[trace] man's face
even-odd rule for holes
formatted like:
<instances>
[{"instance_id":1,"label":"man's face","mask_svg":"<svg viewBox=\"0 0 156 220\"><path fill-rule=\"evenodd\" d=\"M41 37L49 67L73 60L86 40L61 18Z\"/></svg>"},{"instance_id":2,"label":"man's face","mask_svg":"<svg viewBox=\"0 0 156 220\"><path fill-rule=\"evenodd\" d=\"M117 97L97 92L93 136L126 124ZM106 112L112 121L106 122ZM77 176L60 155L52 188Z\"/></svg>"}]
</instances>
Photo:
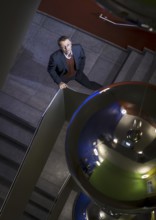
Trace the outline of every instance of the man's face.
<instances>
[{"instance_id":1,"label":"man's face","mask_svg":"<svg viewBox=\"0 0 156 220\"><path fill-rule=\"evenodd\" d=\"M72 44L70 40L68 39L65 40L60 42L60 47L64 53L68 55L71 54L72 48Z\"/></svg>"}]
</instances>

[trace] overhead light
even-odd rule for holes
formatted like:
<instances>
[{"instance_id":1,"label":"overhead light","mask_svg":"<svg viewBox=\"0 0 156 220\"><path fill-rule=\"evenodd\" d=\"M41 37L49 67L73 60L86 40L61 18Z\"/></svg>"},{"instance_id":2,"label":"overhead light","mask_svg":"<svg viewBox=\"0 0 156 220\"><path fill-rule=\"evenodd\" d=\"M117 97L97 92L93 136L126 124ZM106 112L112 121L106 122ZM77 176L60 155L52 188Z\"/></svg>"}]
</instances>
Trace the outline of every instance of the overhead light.
<instances>
[{"instance_id":1,"label":"overhead light","mask_svg":"<svg viewBox=\"0 0 156 220\"><path fill-rule=\"evenodd\" d=\"M93 143L93 146L96 146L97 142L95 140Z\"/></svg>"},{"instance_id":2,"label":"overhead light","mask_svg":"<svg viewBox=\"0 0 156 220\"><path fill-rule=\"evenodd\" d=\"M113 141L116 145L118 143L118 139L116 138L114 138Z\"/></svg>"},{"instance_id":3,"label":"overhead light","mask_svg":"<svg viewBox=\"0 0 156 220\"><path fill-rule=\"evenodd\" d=\"M100 210L99 214L99 218L100 220L105 219L106 215L104 212L105 211Z\"/></svg>"},{"instance_id":4,"label":"overhead light","mask_svg":"<svg viewBox=\"0 0 156 220\"><path fill-rule=\"evenodd\" d=\"M126 146L130 147L132 145L130 143L126 141L126 143L125 141Z\"/></svg>"},{"instance_id":5,"label":"overhead light","mask_svg":"<svg viewBox=\"0 0 156 220\"><path fill-rule=\"evenodd\" d=\"M140 177L143 179L145 179L149 177L149 175L147 174L145 174Z\"/></svg>"},{"instance_id":6,"label":"overhead light","mask_svg":"<svg viewBox=\"0 0 156 220\"><path fill-rule=\"evenodd\" d=\"M97 166L100 166L100 162L98 161L96 161Z\"/></svg>"},{"instance_id":7,"label":"overhead light","mask_svg":"<svg viewBox=\"0 0 156 220\"><path fill-rule=\"evenodd\" d=\"M137 153L141 155L143 154L143 151L138 151Z\"/></svg>"},{"instance_id":8,"label":"overhead light","mask_svg":"<svg viewBox=\"0 0 156 220\"><path fill-rule=\"evenodd\" d=\"M124 116L127 112L126 109L123 109L122 107L121 112Z\"/></svg>"},{"instance_id":9,"label":"overhead light","mask_svg":"<svg viewBox=\"0 0 156 220\"><path fill-rule=\"evenodd\" d=\"M98 156L98 152L96 148L94 148L93 151L96 156Z\"/></svg>"}]
</instances>

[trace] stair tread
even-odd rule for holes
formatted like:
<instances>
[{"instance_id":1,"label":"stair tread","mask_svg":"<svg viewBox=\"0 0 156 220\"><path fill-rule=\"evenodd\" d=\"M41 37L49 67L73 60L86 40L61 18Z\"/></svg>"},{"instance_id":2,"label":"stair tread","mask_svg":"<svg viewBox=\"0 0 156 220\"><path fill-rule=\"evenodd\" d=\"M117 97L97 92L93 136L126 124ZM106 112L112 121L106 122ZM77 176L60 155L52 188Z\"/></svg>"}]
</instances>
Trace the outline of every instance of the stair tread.
<instances>
[{"instance_id":1,"label":"stair tread","mask_svg":"<svg viewBox=\"0 0 156 220\"><path fill-rule=\"evenodd\" d=\"M39 219L32 216L25 212L24 213L20 219L21 220L39 220Z\"/></svg>"},{"instance_id":2,"label":"stair tread","mask_svg":"<svg viewBox=\"0 0 156 220\"><path fill-rule=\"evenodd\" d=\"M48 210L50 210L51 207L54 202L54 201L48 198L47 198L39 193L38 193L34 191L33 192L31 197L31 201L32 201L37 204Z\"/></svg>"},{"instance_id":3,"label":"stair tread","mask_svg":"<svg viewBox=\"0 0 156 220\"><path fill-rule=\"evenodd\" d=\"M15 170L15 169L0 161L0 174L1 178L3 178L11 182L12 182L17 172L17 170Z\"/></svg>"},{"instance_id":4,"label":"stair tread","mask_svg":"<svg viewBox=\"0 0 156 220\"><path fill-rule=\"evenodd\" d=\"M57 194L60 189L59 186L56 185L50 181L48 181L40 176L40 177L36 185L39 189L43 190L48 194L49 194L55 198L56 196L57 198Z\"/></svg>"},{"instance_id":5,"label":"stair tread","mask_svg":"<svg viewBox=\"0 0 156 220\"><path fill-rule=\"evenodd\" d=\"M8 95L3 92L0 92L0 108L1 108L20 118L25 120L26 122L30 123L35 127L37 127L39 119L41 118L42 112L20 101L15 98Z\"/></svg>"},{"instance_id":6,"label":"stair tread","mask_svg":"<svg viewBox=\"0 0 156 220\"><path fill-rule=\"evenodd\" d=\"M153 70L151 69L153 61L154 56L153 53L146 51L140 63L137 68L133 77L132 78L133 81L143 81L147 82L151 76L153 72Z\"/></svg>"},{"instance_id":7,"label":"stair tread","mask_svg":"<svg viewBox=\"0 0 156 220\"><path fill-rule=\"evenodd\" d=\"M0 133L5 134L5 135L10 137L15 140L16 140L21 143L28 146L29 145L31 140L32 140L33 134L31 131L20 126L19 125L5 119L6 118L0 117Z\"/></svg>"},{"instance_id":8,"label":"stair tread","mask_svg":"<svg viewBox=\"0 0 156 220\"><path fill-rule=\"evenodd\" d=\"M155 70L152 75L149 81L149 83L154 84L156 84L156 67Z\"/></svg>"},{"instance_id":9,"label":"stair tread","mask_svg":"<svg viewBox=\"0 0 156 220\"><path fill-rule=\"evenodd\" d=\"M116 82L126 81L130 81L133 76L135 72L137 67L141 60L143 55L140 53L136 51L131 51L128 56L127 59L121 69L119 74L118 75L118 76L115 81Z\"/></svg>"},{"instance_id":10,"label":"stair tread","mask_svg":"<svg viewBox=\"0 0 156 220\"><path fill-rule=\"evenodd\" d=\"M6 200L5 199L9 190L9 188L1 184L0 185L0 190L1 188L0 193L0 197L2 200Z\"/></svg>"},{"instance_id":11,"label":"stair tread","mask_svg":"<svg viewBox=\"0 0 156 220\"><path fill-rule=\"evenodd\" d=\"M0 155L4 156L5 157L9 160L16 162L19 164L22 162L23 158L25 153L24 154L23 149L16 148L15 144L11 143L12 142L7 142L7 141L1 138L0 139Z\"/></svg>"},{"instance_id":12,"label":"stair tread","mask_svg":"<svg viewBox=\"0 0 156 220\"><path fill-rule=\"evenodd\" d=\"M24 79L24 78L12 75L9 75L8 79L3 88L3 92L11 96L12 97L16 97L16 99L34 108L43 113L58 90L58 88L55 84L53 85L57 87L57 89L52 86L50 87L43 85L43 83L38 83L40 82L33 81L30 79Z\"/></svg>"},{"instance_id":13,"label":"stair tread","mask_svg":"<svg viewBox=\"0 0 156 220\"><path fill-rule=\"evenodd\" d=\"M96 63L90 72L88 76L91 81L94 81L99 83L105 86L112 83L112 82L118 73L123 63L127 56L127 50L126 52L121 50L121 51L118 52L118 56L116 56L112 54L112 58L110 57L105 58L105 56L103 56L103 54L100 55L97 60Z\"/></svg>"},{"instance_id":14,"label":"stair tread","mask_svg":"<svg viewBox=\"0 0 156 220\"><path fill-rule=\"evenodd\" d=\"M48 216L49 212L46 211L42 209L41 208L29 203L28 203L25 209L26 212L31 213L31 215L41 220L44 219L46 219Z\"/></svg>"}]
</instances>

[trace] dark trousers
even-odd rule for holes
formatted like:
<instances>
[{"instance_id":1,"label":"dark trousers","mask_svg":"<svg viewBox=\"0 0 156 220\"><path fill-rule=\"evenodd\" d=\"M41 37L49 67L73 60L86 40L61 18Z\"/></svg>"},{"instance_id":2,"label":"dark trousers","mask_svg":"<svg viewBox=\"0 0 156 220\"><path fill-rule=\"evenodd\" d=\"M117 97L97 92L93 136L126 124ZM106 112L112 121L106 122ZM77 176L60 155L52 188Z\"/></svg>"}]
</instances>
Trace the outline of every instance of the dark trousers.
<instances>
[{"instance_id":1,"label":"dark trousers","mask_svg":"<svg viewBox=\"0 0 156 220\"><path fill-rule=\"evenodd\" d=\"M97 90L103 87L103 86L96 82L92 81L90 81L86 75L82 72L81 73L77 73L75 77L75 80L87 88L93 90Z\"/></svg>"},{"instance_id":2,"label":"dark trousers","mask_svg":"<svg viewBox=\"0 0 156 220\"><path fill-rule=\"evenodd\" d=\"M66 76L65 74L62 78L62 80L64 83L68 83L70 80L74 80L78 82L82 85L89 89L93 90L97 90L103 87L103 86L93 81L90 81L86 75L82 72L78 72L78 73L75 74L77 75L70 77L66 77Z\"/></svg>"}]
</instances>

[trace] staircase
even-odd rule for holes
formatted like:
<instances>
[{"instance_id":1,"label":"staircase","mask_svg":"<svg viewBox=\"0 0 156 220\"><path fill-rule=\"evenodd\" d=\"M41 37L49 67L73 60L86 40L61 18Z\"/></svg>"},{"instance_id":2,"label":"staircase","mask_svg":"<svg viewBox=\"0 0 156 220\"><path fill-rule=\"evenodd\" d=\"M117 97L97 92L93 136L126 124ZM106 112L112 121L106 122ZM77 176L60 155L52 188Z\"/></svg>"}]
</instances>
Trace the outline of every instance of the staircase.
<instances>
[{"instance_id":1,"label":"staircase","mask_svg":"<svg viewBox=\"0 0 156 220\"><path fill-rule=\"evenodd\" d=\"M10 187L23 160L25 154L29 147L35 131L46 106L53 96L49 96L49 100L43 103L44 107L37 108L30 103L28 98L27 100L22 98L21 92L29 90L33 91L36 87L29 82L21 78L15 77L10 75L10 78L2 91L0 91L0 206L2 205ZM144 51L138 51L132 48L127 48L127 50L121 50L120 53L116 57L116 61L108 69L106 77L100 72L97 73L96 81L99 82L104 79L103 84L108 85L114 83L125 81L141 81L156 84L156 53L145 48ZM41 178L35 187L31 197L21 219L22 220L45 220L53 203L55 202L56 194L52 188L55 184L53 182L42 179ZM90 90L87 90L75 81L70 82L70 87L82 92L87 92ZM90 79L94 80L95 74L91 71L89 75ZM46 88L45 86L44 91L48 91L52 88ZM14 92L17 88L19 89L18 94ZM43 97L48 97L45 93ZM41 84L39 88L41 90Z\"/></svg>"},{"instance_id":2,"label":"staircase","mask_svg":"<svg viewBox=\"0 0 156 220\"><path fill-rule=\"evenodd\" d=\"M125 63L122 67L114 82L129 81L136 81L149 82L150 80L150 79L154 73L154 54L152 51L148 51L146 48L143 52L132 50L130 52Z\"/></svg>"},{"instance_id":3,"label":"staircase","mask_svg":"<svg viewBox=\"0 0 156 220\"><path fill-rule=\"evenodd\" d=\"M0 94L0 138L0 184L1 194L0 196L1 206L3 202L14 179L26 152L29 146L38 123L38 121L41 116L41 112L36 109L29 106L13 97L12 97L1 91Z\"/></svg>"},{"instance_id":4,"label":"staircase","mask_svg":"<svg viewBox=\"0 0 156 220\"><path fill-rule=\"evenodd\" d=\"M0 91L0 207L2 207L4 201L7 195L16 175L19 168L29 147L39 122L44 111L43 109L47 107L47 100L44 100L42 108L39 103L37 109L29 103L25 103L24 96L19 95L23 92L23 89L30 92L30 83L31 85L31 95L32 97L32 92L37 85L35 85L30 82L23 80L17 78L19 77L10 76L10 78L2 91ZM48 213L56 197L52 193L51 188L51 184L43 180L40 180L35 187L31 197L27 206L23 214L22 220L29 219L46 219ZM44 91L49 90L48 86ZM48 95L45 91L45 95L49 96ZM43 88L40 86L40 90ZM50 99L53 97L51 95ZM25 87L28 86L28 88Z\"/></svg>"},{"instance_id":5,"label":"staircase","mask_svg":"<svg viewBox=\"0 0 156 220\"><path fill-rule=\"evenodd\" d=\"M156 53L145 48L144 51L139 51L133 48L128 47L126 51L122 49L121 50L113 64L107 68L104 74L100 73L95 73L95 71L91 71L91 72L88 76L90 79L102 84L105 86L109 86L110 84L127 81L139 81L154 84L156 83ZM89 94L93 92L92 91L83 87L75 81L71 81L70 83L69 81L69 87L70 87L74 90L82 92Z\"/></svg>"}]
</instances>

